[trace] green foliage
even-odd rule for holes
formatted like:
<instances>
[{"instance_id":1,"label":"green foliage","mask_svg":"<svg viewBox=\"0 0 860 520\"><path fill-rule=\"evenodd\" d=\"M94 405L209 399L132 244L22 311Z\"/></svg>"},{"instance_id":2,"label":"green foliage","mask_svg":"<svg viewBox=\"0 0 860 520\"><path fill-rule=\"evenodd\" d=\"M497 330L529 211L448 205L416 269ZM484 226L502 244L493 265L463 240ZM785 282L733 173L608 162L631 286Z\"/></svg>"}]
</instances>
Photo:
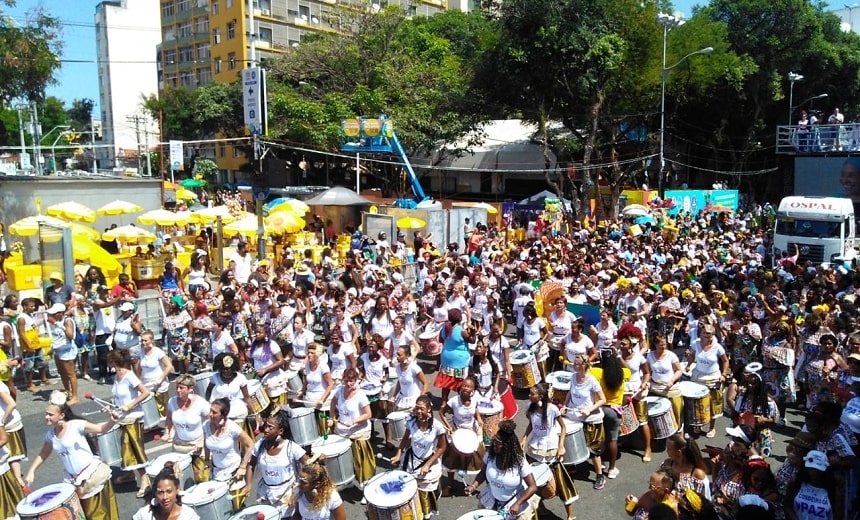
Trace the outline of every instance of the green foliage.
<instances>
[{"instance_id":1,"label":"green foliage","mask_svg":"<svg viewBox=\"0 0 860 520\"><path fill-rule=\"evenodd\" d=\"M143 106L154 120L161 118L164 140L194 140L211 138L218 134L228 137L243 135L243 119L241 87L239 82L227 84L210 84L193 90L168 87L158 95L143 98Z\"/></svg>"},{"instance_id":2,"label":"green foliage","mask_svg":"<svg viewBox=\"0 0 860 520\"><path fill-rule=\"evenodd\" d=\"M218 170L217 164L213 161L209 159L197 159L195 162L193 172L194 175L202 175L204 178L207 177L213 176Z\"/></svg>"},{"instance_id":3,"label":"green foliage","mask_svg":"<svg viewBox=\"0 0 860 520\"><path fill-rule=\"evenodd\" d=\"M4 16L0 9L0 103L5 104L16 98L38 101L44 100L45 86L56 82L54 75L60 66L59 56L62 49L62 43L59 20L49 15L42 7L29 10L24 26L17 26L11 18ZM4 0L2 4L15 5L12 0Z\"/></svg>"}]
</instances>

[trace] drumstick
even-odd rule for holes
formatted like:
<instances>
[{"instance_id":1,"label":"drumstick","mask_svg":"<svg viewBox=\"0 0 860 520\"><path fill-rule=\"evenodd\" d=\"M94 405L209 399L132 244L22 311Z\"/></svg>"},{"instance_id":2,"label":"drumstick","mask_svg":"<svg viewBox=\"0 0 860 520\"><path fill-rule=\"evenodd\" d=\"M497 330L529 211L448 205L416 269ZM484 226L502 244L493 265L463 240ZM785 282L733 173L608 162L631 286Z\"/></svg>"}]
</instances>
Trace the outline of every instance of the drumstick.
<instances>
[{"instance_id":1,"label":"drumstick","mask_svg":"<svg viewBox=\"0 0 860 520\"><path fill-rule=\"evenodd\" d=\"M102 410L95 410L97 411L85 412L80 414L80 415L85 416L90 416L102 413L104 413L104 411Z\"/></svg>"},{"instance_id":2,"label":"drumstick","mask_svg":"<svg viewBox=\"0 0 860 520\"><path fill-rule=\"evenodd\" d=\"M84 394L86 399L92 400L101 405L110 408L119 408L114 404L108 401L95 397L92 393L88 392Z\"/></svg>"}]
</instances>

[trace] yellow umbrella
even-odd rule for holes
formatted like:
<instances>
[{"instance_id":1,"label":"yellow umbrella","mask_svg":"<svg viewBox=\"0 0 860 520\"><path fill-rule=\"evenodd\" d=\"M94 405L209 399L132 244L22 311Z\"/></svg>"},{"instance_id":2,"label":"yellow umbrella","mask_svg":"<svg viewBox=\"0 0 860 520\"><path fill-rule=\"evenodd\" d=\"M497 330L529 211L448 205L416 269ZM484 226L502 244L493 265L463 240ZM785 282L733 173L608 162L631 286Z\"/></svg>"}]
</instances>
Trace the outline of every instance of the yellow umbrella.
<instances>
[{"instance_id":1,"label":"yellow umbrella","mask_svg":"<svg viewBox=\"0 0 860 520\"><path fill-rule=\"evenodd\" d=\"M403 229L420 229L426 227L426 223L424 220L414 217L408 216L399 218L396 222L398 228Z\"/></svg>"},{"instance_id":2,"label":"yellow umbrella","mask_svg":"<svg viewBox=\"0 0 860 520\"><path fill-rule=\"evenodd\" d=\"M177 200L192 200L197 199L197 195L193 192L184 188L180 188L176 190L176 196Z\"/></svg>"},{"instance_id":3,"label":"yellow umbrella","mask_svg":"<svg viewBox=\"0 0 860 520\"><path fill-rule=\"evenodd\" d=\"M485 202L480 202L473 207L477 208L484 209L486 210L488 214L497 214L499 210L495 207Z\"/></svg>"},{"instance_id":4,"label":"yellow umbrella","mask_svg":"<svg viewBox=\"0 0 860 520\"><path fill-rule=\"evenodd\" d=\"M68 220L79 221L93 223L96 219L96 212L90 208L76 201L68 201L49 206L45 211L47 215L62 218Z\"/></svg>"},{"instance_id":5,"label":"yellow umbrella","mask_svg":"<svg viewBox=\"0 0 860 520\"><path fill-rule=\"evenodd\" d=\"M71 228L73 236L86 236L98 239L99 233L87 226L62 220L57 218L43 215L36 215L19 220L9 226L9 231L13 234L20 236L32 236L38 234L40 224L48 225L59 228Z\"/></svg>"},{"instance_id":6,"label":"yellow umbrella","mask_svg":"<svg viewBox=\"0 0 860 520\"><path fill-rule=\"evenodd\" d=\"M231 235L240 234L244 236L257 236L258 225L256 215L248 214L247 216L223 227L224 234Z\"/></svg>"},{"instance_id":7,"label":"yellow umbrella","mask_svg":"<svg viewBox=\"0 0 860 520\"><path fill-rule=\"evenodd\" d=\"M293 213L284 211L279 211L268 216L264 221L266 228L269 232L277 234L284 233L293 233L303 230L306 224L304 220Z\"/></svg>"},{"instance_id":8,"label":"yellow umbrella","mask_svg":"<svg viewBox=\"0 0 860 520\"><path fill-rule=\"evenodd\" d=\"M145 213L137 217L138 222L145 225L158 225L162 226L179 225L185 225L189 223L191 219L190 213L186 212L178 213L162 209L157 209Z\"/></svg>"},{"instance_id":9,"label":"yellow umbrella","mask_svg":"<svg viewBox=\"0 0 860 520\"><path fill-rule=\"evenodd\" d=\"M143 207L133 203L120 200L115 200L97 209L96 212L99 215L117 215L133 213L143 211Z\"/></svg>"},{"instance_id":10,"label":"yellow umbrella","mask_svg":"<svg viewBox=\"0 0 860 520\"><path fill-rule=\"evenodd\" d=\"M191 212L191 222L204 224L214 222L220 217L223 223L229 223L244 217L247 216L247 212L242 211L239 217L233 215L230 211L229 207L225 205L221 205L219 206L208 207L200 210Z\"/></svg>"},{"instance_id":11,"label":"yellow umbrella","mask_svg":"<svg viewBox=\"0 0 860 520\"><path fill-rule=\"evenodd\" d=\"M290 211L301 216L309 212L311 208L304 202L297 199L282 199L273 207L269 208L269 214L281 211Z\"/></svg>"},{"instance_id":12,"label":"yellow umbrella","mask_svg":"<svg viewBox=\"0 0 860 520\"><path fill-rule=\"evenodd\" d=\"M172 183L168 181L163 181L163 189L168 190L175 190L180 187L176 184Z\"/></svg>"},{"instance_id":13,"label":"yellow umbrella","mask_svg":"<svg viewBox=\"0 0 860 520\"><path fill-rule=\"evenodd\" d=\"M118 275L122 272L122 265L109 253L99 245L84 237L77 236L73 238L73 253L75 260L87 262L92 265L98 266L107 277L114 277Z\"/></svg>"},{"instance_id":14,"label":"yellow umbrella","mask_svg":"<svg viewBox=\"0 0 860 520\"><path fill-rule=\"evenodd\" d=\"M132 242L151 242L156 240L156 236L152 233L141 228L131 225L126 225L115 228L103 233L102 238L106 240L120 240Z\"/></svg>"}]
</instances>

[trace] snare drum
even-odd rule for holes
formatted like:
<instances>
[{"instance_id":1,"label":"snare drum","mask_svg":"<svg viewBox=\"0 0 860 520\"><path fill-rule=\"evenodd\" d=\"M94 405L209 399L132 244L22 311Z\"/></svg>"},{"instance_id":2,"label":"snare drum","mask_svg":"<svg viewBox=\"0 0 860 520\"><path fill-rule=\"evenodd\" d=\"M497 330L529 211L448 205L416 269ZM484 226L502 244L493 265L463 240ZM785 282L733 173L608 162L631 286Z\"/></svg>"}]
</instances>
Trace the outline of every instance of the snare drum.
<instances>
[{"instance_id":1,"label":"snare drum","mask_svg":"<svg viewBox=\"0 0 860 520\"><path fill-rule=\"evenodd\" d=\"M645 399L649 417L649 424L653 433L652 434L654 439L662 439L667 438L672 435L678 430L678 426L673 415L670 400L665 398L654 396L648 396Z\"/></svg>"},{"instance_id":2,"label":"snare drum","mask_svg":"<svg viewBox=\"0 0 860 520\"><path fill-rule=\"evenodd\" d=\"M543 488L554 479L551 469L546 463L534 462L531 465L532 472L537 488L537 494L544 498L550 498L549 492Z\"/></svg>"},{"instance_id":3,"label":"snare drum","mask_svg":"<svg viewBox=\"0 0 860 520\"><path fill-rule=\"evenodd\" d=\"M194 485L193 471L191 466L192 462L191 456L187 454L177 453L167 453L160 456L150 463L146 468L147 475L153 480L157 477L167 462L174 462L174 472L180 480L180 485L182 489L186 489Z\"/></svg>"},{"instance_id":4,"label":"snare drum","mask_svg":"<svg viewBox=\"0 0 860 520\"><path fill-rule=\"evenodd\" d=\"M291 436L293 441L302 446L306 446L311 444L318 438L320 434L317 422L315 416L315 409L307 407L290 409L290 416L288 420L290 428Z\"/></svg>"},{"instance_id":5,"label":"snare drum","mask_svg":"<svg viewBox=\"0 0 860 520\"><path fill-rule=\"evenodd\" d=\"M194 375L195 383L194 389L194 393L204 398L206 397L206 392L208 388L211 378L215 373L211 371L206 371Z\"/></svg>"},{"instance_id":6,"label":"snare drum","mask_svg":"<svg viewBox=\"0 0 860 520\"><path fill-rule=\"evenodd\" d=\"M687 426L699 427L710 423L711 417L711 401L709 388L704 385L689 381L680 381L678 386L684 399L684 421Z\"/></svg>"},{"instance_id":7,"label":"snare drum","mask_svg":"<svg viewBox=\"0 0 860 520\"><path fill-rule=\"evenodd\" d=\"M406 422L411 416L411 412L405 411L396 411L388 414L387 419L389 427L389 434L392 441L395 445L398 445L405 435L406 427Z\"/></svg>"},{"instance_id":8,"label":"snare drum","mask_svg":"<svg viewBox=\"0 0 860 520\"><path fill-rule=\"evenodd\" d=\"M502 419L503 407L501 401L489 401L483 400L478 402L478 409L483 421L483 441L486 446L490 446L493 438L498 431L499 425Z\"/></svg>"},{"instance_id":9,"label":"snare drum","mask_svg":"<svg viewBox=\"0 0 860 520\"><path fill-rule=\"evenodd\" d=\"M462 455L468 457L475 453L478 449L479 441L477 434L473 430L466 428L458 428L451 434L451 441L455 450Z\"/></svg>"},{"instance_id":10,"label":"snare drum","mask_svg":"<svg viewBox=\"0 0 860 520\"><path fill-rule=\"evenodd\" d=\"M528 389L541 381L541 377L538 366L537 361L533 352L526 350L518 350L510 353L510 359L512 367L513 387L520 389Z\"/></svg>"},{"instance_id":11,"label":"snare drum","mask_svg":"<svg viewBox=\"0 0 860 520\"><path fill-rule=\"evenodd\" d=\"M514 396L511 385L505 384L505 390L500 393L499 399L503 406L503 414L505 419L511 419L517 415L518 411L518 405Z\"/></svg>"},{"instance_id":12,"label":"snare drum","mask_svg":"<svg viewBox=\"0 0 860 520\"><path fill-rule=\"evenodd\" d=\"M550 400L558 406L565 406L570 389L571 381L573 374L567 371L557 371L549 374L548 373L547 380L550 386L549 394Z\"/></svg>"},{"instance_id":13,"label":"snare drum","mask_svg":"<svg viewBox=\"0 0 860 520\"><path fill-rule=\"evenodd\" d=\"M270 406L271 401L262 384L259 380L248 380L247 390L251 400L252 408L248 413L252 415L258 415Z\"/></svg>"},{"instance_id":14,"label":"snare drum","mask_svg":"<svg viewBox=\"0 0 860 520\"><path fill-rule=\"evenodd\" d=\"M589 451L587 445L582 423L565 418L563 418L566 431L566 436L564 440L564 445L565 451L562 462L565 465L577 465L589 459Z\"/></svg>"},{"instance_id":15,"label":"snare drum","mask_svg":"<svg viewBox=\"0 0 860 520\"><path fill-rule=\"evenodd\" d=\"M431 327L418 335L419 342L421 346L422 351L425 356L434 357L440 355L444 344L439 339L439 330Z\"/></svg>"},{"instance_id":16,"label":"snare drum","mask_svg":"<svg viewBox=\"0 0 860 520\"><path fill-rule=\"evenodd\" d=\"M159 413L153 392L150 396L143 400L140 405L143 412L143 430L150 430L159 427L161 424L162 418Z\"/></svg>"},{"instance_id":17,"label":"snare drum","mask_svg":"<svg viewBox=\"0 0 860 520\"><path fill-rule=\"evenodd\" d=\"M135 423L139 420L142 420L144 416L143 412L131 412L124 414L121 418L117 420L117 423L121 425L130 425Z\"/></svg>"},{"instance_id":18,"label":"snare drum","mask_svg":"<svg viewBox=\"0 0 860 520\"><path fill-rule=\"evenodd\" d=\"M186 490L182 496L182 500L183 506L188 506L195 511L200 518L223 519L232 513L232 502L229 493L229 487L227 483L216 481L209 481L192 486Z\"/></svg>"},{"instance_id":19,"label":"snare drum","mask_svg":"<svg viewBox=\"0 0 860 520\"><path fill-rule=\"evenodd\" d=\"M227 520L280 520L280 512L273 506L260 504L244 508Z\"/></svg>"},{"instance_id":20,"label":"snare drum","mask_svg":"<svg viewBox=\"0 0 860 520\"><path fill-rule=\"evenodd\" d=\"M300 372L295 370L288 370L285 376L287 383L287 387L289 395L292 396L298 395L302 391L303 387Z\"/></svg>"},{"instance_id":21,"label":"snare drum","mask_svg":"<svg viewBox=\"0 0 860 520\"><path fill-rule=\"evenodd\" d=\"M100 459L109 466L116 466L120 465L122 460L121 451L121 434L120 425L117 424L106 433L96 435L98 454Z\"/></svg>"},{"instance_id":22,"label":"snare drum","mask_svg":"<svg viewBox=\"0 0 860 520\"><path fill-rule=\"evenodd\" d=\"M349 439L336 435L329 435L328 438L319 438L311 444L311 450L312 454L322 453L325 457L325 466L331 480L336 486L341 487L349 483L355 479L355 470L352 455L352 444Z\"/></svg>"},{"instance_id":23,"label":"snare drum","mask_svg":"<svg viewBox=\"0 0 860 520\"><path fill-rule=\"evenodd\" d=\"M366 483L364 491L364 496L368 503L367 508L368 520L401 520L418 519L423 517L417 497L418 487L416 479L405 472L397 470L391 470L375 476Z\"/></svg>"},{"instance_id":24,"label":"snare drum","mask_svg":"<svg viewBox=\"0 0 860 520\"><path fill-rule=\"evenodd\" d=\"M382 384L364 381L360 384L360 388L365 392L369 402L372 403L379 401L383 386Z\"/></svg>"},{"instance_id":25,"label":"snare drum","mask_svg":"<svg viewBox=\"0 0 860 520\"><path fill-rule=\"evenodd\" d=\"M630 398L630 396L624 396L624 404L622 407L622 414L620 420L619 436L625 436L630 434L637 430L640 426L636 411L635 405Z\"/></svg>"},{"instance_id":26,"label":"snare drum","mask_svg":"<svg viewBox=\"0 0 860 520\"><path fill-rule=\"evenodd\" d=\"M73 485L65 483L57 483L38 489L26 496L16 505L16 511L21 520L65 520L69 519L76 520L86 518L80 501Z\"/></svg>"}]
</instances>

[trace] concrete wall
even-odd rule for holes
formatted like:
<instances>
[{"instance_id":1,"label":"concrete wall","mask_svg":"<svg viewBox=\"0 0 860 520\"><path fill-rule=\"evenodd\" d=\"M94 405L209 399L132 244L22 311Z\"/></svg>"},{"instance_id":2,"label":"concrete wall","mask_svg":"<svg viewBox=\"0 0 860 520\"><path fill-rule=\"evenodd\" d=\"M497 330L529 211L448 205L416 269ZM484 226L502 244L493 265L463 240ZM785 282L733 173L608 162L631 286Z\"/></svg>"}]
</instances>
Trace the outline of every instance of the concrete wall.
<instances>
[{"instance_id":1,"label":"concrete wall","mask_svg":"<svg viewBox=\"0 0 860 520\"><path fill-rule=\"evenodd\" d=\"M7 227L22 218L38 214L36 199L41 199L41 214L45 213L46 208L54 204L70 201L78 201L94 210L105 204L117 200L132 202L141 206L147 211L160 208L160 180L127 179L121 178L78 178L70 179L50 177L0 177L0 222L4 225L7 243L19 240L10 236ZM151 231L155 229L151 226L142 226L135 221L138 214L99 217L93 227L100 232L114 223L121 225L134 223Z\"/></svg>"}]
</instances>

